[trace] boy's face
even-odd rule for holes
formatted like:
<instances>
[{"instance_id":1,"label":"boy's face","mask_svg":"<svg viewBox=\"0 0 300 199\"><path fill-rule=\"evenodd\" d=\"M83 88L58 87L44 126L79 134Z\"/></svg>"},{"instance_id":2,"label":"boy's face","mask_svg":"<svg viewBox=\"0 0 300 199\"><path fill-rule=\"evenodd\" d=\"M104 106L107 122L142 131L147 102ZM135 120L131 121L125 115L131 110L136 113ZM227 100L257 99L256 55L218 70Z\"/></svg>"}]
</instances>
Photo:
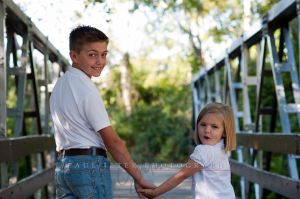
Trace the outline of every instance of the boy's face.
<instances>
[{"instance_id":1,"label":"boy's face","mask_svg":"<svg viewBox=\"0 0 300 199\"><path fill-rule=\"evenodd\" d=\"M100 41L98 42L93 42L85 44L82 48L79 53L73 50L70 51L70 57L72 61L74 67L75 67L81 70L88 76L91 78L92 76L97 77L100 75L107 61L106 58L108 52L107 49L108 43L104 41Z\"/></svg>"},{"instance_id":2,"label":"boy's face","mask_svg":"<svg viewBox=\"0 0 300 199\"><path fill-rule=\"evenodd\" d=\"M221 140L225 133L224 132L223 116L219 114L215 113L206 113L201 119L197 125L199 139L202 144L210 145L214 145L218 143Z\"/></svg>"}]
</instances>

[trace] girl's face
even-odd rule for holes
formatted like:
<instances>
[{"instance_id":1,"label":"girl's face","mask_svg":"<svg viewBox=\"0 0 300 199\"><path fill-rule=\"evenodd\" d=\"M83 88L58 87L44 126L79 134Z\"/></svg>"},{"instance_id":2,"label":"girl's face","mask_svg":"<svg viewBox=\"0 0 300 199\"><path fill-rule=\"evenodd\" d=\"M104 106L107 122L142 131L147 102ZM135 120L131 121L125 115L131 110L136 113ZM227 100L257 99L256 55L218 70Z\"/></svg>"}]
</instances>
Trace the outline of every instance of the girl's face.
<instances>
[{"instance_id":1,"label":"girl's face","mask_svg":"<svg viewBox=\"0 0 300 199\"><path fill-rule=\"evenodd\" d=\"M201 143L203 144L210 145L214 145L218 143L222 138L224 135L225 137L224 125L223 120L223 116L217 113L206 113L198 123L197 125L198 131L198 133L197 131Z\"/></svg>"}]
</instances>

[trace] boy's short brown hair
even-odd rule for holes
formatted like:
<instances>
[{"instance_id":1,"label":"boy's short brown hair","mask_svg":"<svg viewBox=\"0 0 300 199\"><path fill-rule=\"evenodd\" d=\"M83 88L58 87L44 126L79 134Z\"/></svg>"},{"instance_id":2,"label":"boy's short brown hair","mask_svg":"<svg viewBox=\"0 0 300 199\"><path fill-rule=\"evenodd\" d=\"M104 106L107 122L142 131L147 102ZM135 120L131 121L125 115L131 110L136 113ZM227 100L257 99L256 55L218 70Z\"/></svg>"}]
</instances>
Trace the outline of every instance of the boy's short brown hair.
<instances>
[{"instance_id":1,"label":"boy's short brown hair","mask_svg":"<svg viewBox=\"0 0 300 199\"><path fill-rule=\"evenodd\" d=\"M80 52L83 46L87 43L102 41L109 43L109 39L103 32L96 28L89 26L77 26L77 27L73 29L70 33L69 38L69 48L70 52L72 50L77 52L78 53Z\"/></svg>"}]
</instances>

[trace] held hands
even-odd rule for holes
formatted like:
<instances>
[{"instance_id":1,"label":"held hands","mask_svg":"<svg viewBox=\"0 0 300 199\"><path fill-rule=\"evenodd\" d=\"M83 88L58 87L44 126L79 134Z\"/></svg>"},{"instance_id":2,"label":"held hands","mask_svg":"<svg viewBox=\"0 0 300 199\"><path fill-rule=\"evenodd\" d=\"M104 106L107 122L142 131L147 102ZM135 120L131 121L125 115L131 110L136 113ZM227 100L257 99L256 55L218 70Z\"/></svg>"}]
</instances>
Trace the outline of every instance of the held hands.
<instances>
[{"instance_id":1,"label":"held hands","mask_svg":"<svg viewBox=\"0 0 300 199\"><path fill-rule=\"evenodd\" d=\"M140 199L144 199L144 194L140 193L139 190L143 190L145 189L149 190L147 189L151 190L157 187L153 184L149 182L144 179L140 179L142 180L139 180L139 182L135 180L134 182L135 188L136 191ZM146 194L145 196L147 197ZM153 198L152 196L151 198Z\"/></svg>"},{"instance_id":2,"label":"held hands","mask_svg":"<svg viewBox=\"0 0 300 199\"><path fill-rule=\"evenodd\" d=\"M140 189L137 191L146 197L151 199L159 195L155 193L155 189Z\"/></svg>"}]
</instances>

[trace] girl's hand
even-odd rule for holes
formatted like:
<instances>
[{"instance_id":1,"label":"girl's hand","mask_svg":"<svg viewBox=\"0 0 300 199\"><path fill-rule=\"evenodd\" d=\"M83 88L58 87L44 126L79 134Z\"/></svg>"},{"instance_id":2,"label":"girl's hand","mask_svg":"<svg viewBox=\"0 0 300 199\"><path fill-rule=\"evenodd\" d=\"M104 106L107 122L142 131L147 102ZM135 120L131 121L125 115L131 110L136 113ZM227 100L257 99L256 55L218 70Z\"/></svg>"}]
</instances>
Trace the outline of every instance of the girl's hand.
<instances>
[{"instance_id":1,"label":"girl's hand","mask_svg":"<svg viewBox=\"0 0 300 199\"><path fill-rule=\"evenodd\" d=\"M140 192L139 191L139 190L146 189L151 189L149 190L156 188L156 186L150 182L147 181L143 179L141 181L142 184L139 184L135 179L134 184L134 186L139 198L142 199L144 199L144 195Z\"/></svg>"},{"instance_id":2,"label":"girl's hand","mask_svg":"<svg viewBox=\"0 0 300 199\"><path fill-rule=\"evenodd\" d=\"M153 198L157 196L156 192L155 194L155 189L141 189L137 191L143 194L141 195L143 195L148 198Z\"/></svg>"}]
</instances>

